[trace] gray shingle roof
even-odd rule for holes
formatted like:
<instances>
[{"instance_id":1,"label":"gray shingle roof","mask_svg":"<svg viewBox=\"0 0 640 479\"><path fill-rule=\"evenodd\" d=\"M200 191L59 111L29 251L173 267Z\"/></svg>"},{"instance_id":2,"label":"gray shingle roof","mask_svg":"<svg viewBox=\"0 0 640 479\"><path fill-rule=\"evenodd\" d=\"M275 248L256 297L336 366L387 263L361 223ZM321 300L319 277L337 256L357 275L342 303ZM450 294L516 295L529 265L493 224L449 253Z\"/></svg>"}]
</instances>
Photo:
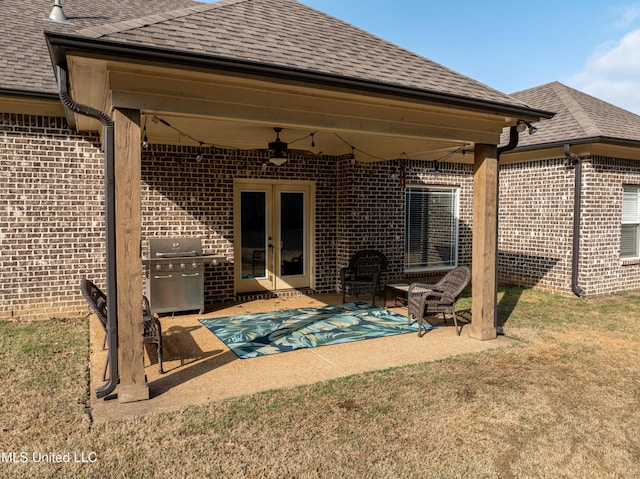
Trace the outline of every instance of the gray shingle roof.
<instances>
[{"instance_id":1,"label":"gray shingle roof","mask_svg":"<svg viewBox=\"0 0 640 479\"><path fill-rule=\"evenodd\" d=\"M593 139L627 140L640 142L640 116L569 87L559 82L554 82L512 94L515 99L522 101L534 108L539 108L557 112L552 119L542 121L538 124L539 130L535 135L520 134L519 147L528 147L532 146ZM503 134L502 143L506 143L509 135Z\"/></svg>"},{"instance_id":2,"label":"gray shingle roof","mask_svg":"<svg viewBox=\"0 0 640 479\"><path fill-rule=\"evenodd\" d=\"M134 20L89 28L76 32L80 35L98 39L122 42L241 60L245 60L389 84L519 106L523 104L498 91L337 19L309 7L295 0L221 0L215 3Z\"/></svg>"},{"instance_id":3,"label":"gray shingle roof","mask_svg":"<svg viewBox=\"0 0 640 479\"><path fill-rule=\"evenodd\" d=\"M56 93L57 89L52 67L43 32L47 30L60 32L73 33L88 26L116 22L160 12L201 4L191 0L65 0L61 2L65 13L69 19L69 24L61 24L46 20L54 4L54 0L2 0L0 20L0 88L45 93Z\"/></svg>"}]
</instances>

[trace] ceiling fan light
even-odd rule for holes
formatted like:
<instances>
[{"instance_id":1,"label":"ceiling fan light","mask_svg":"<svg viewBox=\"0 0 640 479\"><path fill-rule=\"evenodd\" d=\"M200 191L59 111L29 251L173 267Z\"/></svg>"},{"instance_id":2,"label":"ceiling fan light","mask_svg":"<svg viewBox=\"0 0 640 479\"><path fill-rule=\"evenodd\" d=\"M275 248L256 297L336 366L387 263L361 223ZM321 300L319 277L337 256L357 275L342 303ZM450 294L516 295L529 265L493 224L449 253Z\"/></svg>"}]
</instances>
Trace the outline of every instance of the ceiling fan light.
<instances>
[{"instance_id":1,"label":"ceiling fan light","mask_svg":"<svg viewBox=\"0 0 640 479\"><path fill-rule=\"evenodd\" d=\"M269 161L277 166L280 166L287 162L287 157L285 156L281 153L274 153L274 154L270 159L269 157Z\"/></svg>"}]
</instances>

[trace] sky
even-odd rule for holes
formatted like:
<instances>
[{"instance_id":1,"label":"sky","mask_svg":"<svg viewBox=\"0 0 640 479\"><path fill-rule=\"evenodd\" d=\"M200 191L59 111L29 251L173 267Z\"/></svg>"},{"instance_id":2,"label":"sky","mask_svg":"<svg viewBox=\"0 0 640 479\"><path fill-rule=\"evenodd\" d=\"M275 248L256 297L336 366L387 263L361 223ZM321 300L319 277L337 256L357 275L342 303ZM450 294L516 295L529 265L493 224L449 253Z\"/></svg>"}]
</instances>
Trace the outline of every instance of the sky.
<instances>
[{"instance_id":1,"label":"sky","mask_svg":"<svg viewBox=\"0 0 640 479\"><path fill-rule=\"evenodd\" d=\"M304 4L324 12L508 94L556 81L640 115L640 0L540 0L534 1L492 0L488 2L477 0L299 0Z\"/></svg>"}]
</instances>

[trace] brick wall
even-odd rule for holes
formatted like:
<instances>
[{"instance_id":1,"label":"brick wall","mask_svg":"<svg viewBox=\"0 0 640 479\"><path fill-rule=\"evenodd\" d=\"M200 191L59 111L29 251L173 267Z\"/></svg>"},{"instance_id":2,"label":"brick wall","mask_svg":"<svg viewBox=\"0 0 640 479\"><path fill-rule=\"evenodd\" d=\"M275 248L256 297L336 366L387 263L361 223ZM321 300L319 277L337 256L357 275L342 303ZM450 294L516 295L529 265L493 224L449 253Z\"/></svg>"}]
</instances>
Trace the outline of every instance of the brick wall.
<instances>
[{"instance_id":1,"label":"brick wall","mask_svg":"<svg viewBox=\"0 0 640 479\"><path fill-rule=\"evenodd\" d=\"M172 235L202 236L205 251L233 258L233 181L237 178L258 178L268 180L312 180L316 182L315 285L318 292L336 291L339 268L346 265L351 254L360 248L374 248L385 252L391 263L385 279L391 281L404 277L404 194L399 163L395 161L367 164L340 158L291 159L283 167L262 167L265 157L257 153L241 155L236 151L206 150L201 162L196 161L197 148L182 146L152 145L142 157L142 222L143 248L147 248L148 238ZM0 318L37 318L85 313L88 309L78 289L80 278L87 276L104 288L104 215L103 156L97 135L72 133L63 118L5 114L0 115L0 276ZM501 282L570 293L573 198L573 171L564 159L501 166L500 180L500 204L499 273ZM640 184L640 162L597 158L584 164L581 256L579 283L587 296L640 287L640 262L619 260L620 211L623 184ZM459 264L471 264L473 179L471 165L408 161L406 165L406 185L457 186L460 192ZM205 298L207 303L234 299L233 263L206 267Z\"/></svg>"},{"instance_id":2,"label":"brick wall","mask_svg":"<svg viewBox=\"0 0 640 479\"><path fill-rule=\"evenodd\" d=\"M574 174L572 168L568 168L566 159L501 165L500 171L499 224L499 254L498 267L499 279L501 283L559 291L565 293L571 293L572 230L573 218L573 190Z\"/></svg>"},{"instance_id":3,"label":"brick wall","mask_svg":"<svg viewBox=\"0 0 640 479\"><path fill-rule=\"evenodd\" d=\"M571 294L574 184L574 169L565 158L552 160L502 165L500 172L500 191L499 278L502 283L531 287ZM620 244L622 189L624 184L640 184L640 162L607 158L594 158L582 164L581 229L578 285L582 288L584 297L640 288L640 261L620 260Z\"/></svg>"},{"instance_id":4,"label":"brick wall","mask_svg":"<svg viewBox=\"0 0 640 479\"><path fill-rule=\"evenodd\" d=\"M583 167L582 223L580 266L580 276L579 283L587 295L599 295L624 290L640 288L640 260L620 260L620 241L623 185L640 185L640 161L595 157L590 161L584 162Z\"/></svg>"},{"instance_id":5,"label":"brick wall","mask_svg":"<svg viewBox=\"0 0 640 479\"><path fill-rule=\"evenodd\" d=\"M69 131L64 118L44 117L0 113L0 318L43 318L64 314L77 314L87 308L79 293L79 278L99 276L104 268L104 231L103 212L104 208L102 155L97 144L98 137L90 135L77 135Z\"/></svg>"},{"instance_id":6,"label":"brick wall","mask_svg":"<svg viewBox=\"0 0 640 479\"><path fill-rule=\"evenodd\" d=\"M351 254L360 249L376 249L381 251L389 258L389 271L383 276L383 280L392 282L402 278L441 275L441 272L404 274L405 217L405 191L401 179L403 173L398 161L391 161L376 163L354 163L347 159L340 165L339 183L342 190L338 207L340 242L337 253L338 267L346 265ZM451 186L460 188L459 264L471 264L471 228L472 216L471 207L473 195L472 167L468 165L452 164L440 164L436 171L432 162L408 161L405 170L405 185Z\"/></svg>"},{"instance_id":7,"label":"brick wall","mask_svg":"<svg viewBox=\"0 0 640 479\"><path fill-rule=\"evenodd\" d=\"M203 240L204 253L221 255L230 258L231 262L213 267L207 265L205 275L205 302L233 300L234 296L233 189L234 179L252 178L270 181L293 180L313 180L316 184L315 213L316 274L315 285L318 292L326 292L334 289L335 279L337 232L336 206L338 197L336 186L336 159L323 157L319 159L292 158L283 166L277 167L270 163L263 169L267 157L247 151L247 156L240 157L236 151L205 150L201 162L196 161L197 148L160 145L151 145L150 149L143 152L142 165L142 226L143 248L147 248L146 239L152 237L175 236L200 236Z\"/></svg>"},{"instance_id":8,"label":"brick wall","mask_svg":"<svg viewBox=\"0 0 640 479\"><path fill-rule=\"evenodd\" d=\"M347 264L349 256L359 248L381 249L390 259L389 279L404 277L404 190L401 184L399 166L395 161L372 164L355 163L350 160L324 157L319 159L293 158L280 168L270 165L263 169L266 158L258 153L206 149L201 161L196 161L197 148L184 146L152 145L142 154L142 226L143 248L148 248L148 238L172 235L199 236L203 238L204 252L228 256L233 262L233 180L240 178L275 180L312 180L316 182L315 221L315 289L319 292L336 291L339 268ZM1 117L0 133L2 140L0 239L3 253L0 262L2 272L0 318L45 318L57 315L86 313L87 308L78 286L81 278L87 276L104 288L104 215L103 156L97 136L76 134L68 130L64 119L6 114ZM441 165L439 171L433 171L426 163L414 162L407 165L407 183L455 186L461 187L460 263L469 264L471 254L471 211L472 191L471 168L463 165ZM205 268L205 299L207 303L234 299L233 266L231 262Z\"/></svg>"}]
</instances>

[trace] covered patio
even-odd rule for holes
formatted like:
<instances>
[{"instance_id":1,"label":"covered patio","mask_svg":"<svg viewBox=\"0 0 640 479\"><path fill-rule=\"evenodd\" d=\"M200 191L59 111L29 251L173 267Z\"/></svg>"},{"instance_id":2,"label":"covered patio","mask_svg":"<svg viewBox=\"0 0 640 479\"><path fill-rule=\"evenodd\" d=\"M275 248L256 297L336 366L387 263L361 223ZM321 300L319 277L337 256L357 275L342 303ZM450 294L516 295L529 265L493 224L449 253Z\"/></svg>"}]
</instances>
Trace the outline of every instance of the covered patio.
<instances>
[{"instance_id":1,"label":"covered patio","mask_svg":"<svg viewBox=\"0 0 640 479\"><path fill-rule=\"evenodd\" d=\"M232 250L226 285L236 294L246 291L296 288L324 292L335 291L337 271L362 238L349 228L349 221L355 214L347 170L358 164L393 162L404 176L402 160L429 161L436 159L473 166L472 256L472 319L468 337L482 340L495 339L496 257L498 166L498 146L502 129L551 117L552 113L534 110L490 88L292 1L222 1L163 16L83 30L73 34L47 33L47 39L69 125L80 131L101 131L105 154L106 274L109 305L108 333L110 348L110 381L98 390L99 397L112 395L116 387L120 404L149 399L153 375L145 369L139 304L143 290L142 235L141 194L143 146L151 141L162 152L181 151L185 144L215 161L226 151L227 170L224 180L215 172L187 195L205 191L228 198L235 206L238 184L253 192L267 176L246 160L263 158L265 167L274 168L274 128L284 128L290 138L310 138L318 148L305 164L314 166L314 172L295 182L311 200L316 196L316 183L333 174L333 183L322 186L326 193L340 187L327 210L335 232L323 232L318 213L309 206L304 275L303 283L278 282L284 276L280 270L267 271L266 282L247 282L241 273L237 223L229 230L228 222L215 228L210 242ZM291 173L284 168L268 172L272 190L288 192ZM404 240L399 234L383 236L387 226L371 221L367 227L379 230L380 239L401 250ZM367 350L364 362L370 365L378 353ZM337 368L346 373L359 370L355 360L352 368ZM216 355L207 360L213 363L229 361ZM396 261L396 274L402 274L401 258ZM285 152L290 165L297 156ZM329 358L316 358L327 368ZM367 197L374 190L360 192ZM230 43L228 31L235 32ZM194 30L192 25L208 25Z\"/></svg>"},{"instance_id":2,"label":"covered patio","mask_svg":"<svg viewBox=\"0 0 640 479\"><path fill-rule=\"evenodd\" d=\"M144 373L149 385L150 397L148 401L120 404L118 399L104 400L91 396L91 414L95 423L128 416L177 410L185 407L274 389L294 387L377 370L430 361L517 344L515 340L502 336L492 341L478 341L468 336L466 325L460 337L456 336L452 321L448 325L440 324L421 338L411 333L328 346L324 346L241 360L221 341L198 321L203 317L220 317L257 312L341 303L341 293L257 300L220 306L202 315L194 314L161 317L164 334L164 374L158 374L157 354L154 345L146 346L144 356ZM101 349L104 332L96 318L91 319L91 384L100 384L102 371L107 352ZM392 308L398 314L406 314L406 308Z\"/></svg>"}]
</instances>

